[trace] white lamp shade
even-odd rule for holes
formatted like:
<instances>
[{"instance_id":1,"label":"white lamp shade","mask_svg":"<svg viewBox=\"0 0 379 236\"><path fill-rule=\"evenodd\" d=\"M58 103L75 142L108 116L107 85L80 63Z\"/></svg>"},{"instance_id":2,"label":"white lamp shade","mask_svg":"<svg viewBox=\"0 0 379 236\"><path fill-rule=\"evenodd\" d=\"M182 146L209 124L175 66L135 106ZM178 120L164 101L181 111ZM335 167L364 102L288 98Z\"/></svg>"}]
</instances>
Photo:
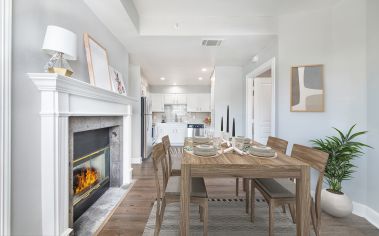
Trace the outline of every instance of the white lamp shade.
<instances>
[{"instance_id":1,"label":"white lamp shade","mask_svg":"<svg viewBox=\"0 0 379 236\"><path fill-rule=\"evenodd\" d=\"M63 58L70 60L77 60L77 38L76 34L66 29L57 26L49 25L46 30L46 32L44 40L42 49L47 53L51 55L55 54L55 53L59 52L63 53Z\"/></svg>"}]
</instances>

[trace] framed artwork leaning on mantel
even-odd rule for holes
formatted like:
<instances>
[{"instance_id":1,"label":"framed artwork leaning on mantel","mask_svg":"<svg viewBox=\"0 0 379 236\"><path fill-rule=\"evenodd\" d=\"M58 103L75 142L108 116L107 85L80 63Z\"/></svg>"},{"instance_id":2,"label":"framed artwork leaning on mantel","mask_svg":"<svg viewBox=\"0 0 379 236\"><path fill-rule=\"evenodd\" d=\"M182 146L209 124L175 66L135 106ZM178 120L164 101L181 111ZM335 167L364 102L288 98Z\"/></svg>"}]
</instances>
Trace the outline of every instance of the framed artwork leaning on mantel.
<instances>
[{"instance_id":1,"label":"framed artwork leaning on mantel","mask_svg":"<svg viewBox=\"0 0 379 236\"><path fill-rule=\"evenodd\" d=\"M84 44L86 52L87 61L90 81L91 84L97 87L112 91L112 87L111 82L108 61L108 54L106 49L102 46L94 39L87 33L84 33L83 40L84 38Z\"/></svg>"},{"instance_id":2,"label":"framed artwork leaning on mantel","mask_svg":"<svg viewBox=\"0 0 379 236\"><path fill-rule=\"evenodd\" d=\"M324 112L324 95L323 72L323 65L303 65L299 66L295 66L291 68L291 88L290 97L291 95L290 110L292 112Z\"/></svg>"}]
</instances>

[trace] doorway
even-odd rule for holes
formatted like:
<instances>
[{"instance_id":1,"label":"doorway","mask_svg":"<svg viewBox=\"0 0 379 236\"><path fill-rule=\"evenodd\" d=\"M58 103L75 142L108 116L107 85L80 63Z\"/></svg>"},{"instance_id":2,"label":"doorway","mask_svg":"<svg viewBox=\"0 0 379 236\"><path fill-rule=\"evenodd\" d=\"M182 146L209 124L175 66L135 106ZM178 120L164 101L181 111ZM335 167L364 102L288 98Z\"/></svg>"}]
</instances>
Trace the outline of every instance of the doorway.
<instances>
[{"instance_id":1,"label":"doorway","mask_svg":"<svg viewBox=\"0 0 379 236\"><path fill-rule=\"evenodd\" d=\"M245 132L247 137L251 138L260 143L266 144L269 136L275 136L276 132L275 123L276 112L275 105L275 57L260 66L246 76L246 130Z\"/></svg>"}]
</instances>

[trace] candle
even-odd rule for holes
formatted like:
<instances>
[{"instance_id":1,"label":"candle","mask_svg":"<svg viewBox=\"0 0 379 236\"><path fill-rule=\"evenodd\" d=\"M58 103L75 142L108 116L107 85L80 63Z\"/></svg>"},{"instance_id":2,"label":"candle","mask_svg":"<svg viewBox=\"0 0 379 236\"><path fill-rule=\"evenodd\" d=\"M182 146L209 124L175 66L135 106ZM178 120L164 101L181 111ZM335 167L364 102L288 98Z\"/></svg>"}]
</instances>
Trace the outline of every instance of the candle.
<instances>
[{"instance_id":1,"label":"candle","mask_svg":"<svg viewBox=\"0 0 379 236\"><path fill-rule=\"evenodd\" d=\"M223 117L221 117L221 131L223 131Z\"/></svg>"},{"instance_id":2,"label":"candle","mask_svg":"<svg viewBox=\"0 0 379 236\"><path fill-rule=\"evenodd\" d=\"M233 118L232 132L232 137L235 137L235 118Z\"/></svg>"},{"instance_id":3,"label":"candle","mask_svg":"<svg viewBox=\"0 0 379 236\"><path fill-rule=\"evenodd\" d=\"M227 107L227 115L226 128L226 132L229 133L229 104Z\"/></svg>"}]
</instances>

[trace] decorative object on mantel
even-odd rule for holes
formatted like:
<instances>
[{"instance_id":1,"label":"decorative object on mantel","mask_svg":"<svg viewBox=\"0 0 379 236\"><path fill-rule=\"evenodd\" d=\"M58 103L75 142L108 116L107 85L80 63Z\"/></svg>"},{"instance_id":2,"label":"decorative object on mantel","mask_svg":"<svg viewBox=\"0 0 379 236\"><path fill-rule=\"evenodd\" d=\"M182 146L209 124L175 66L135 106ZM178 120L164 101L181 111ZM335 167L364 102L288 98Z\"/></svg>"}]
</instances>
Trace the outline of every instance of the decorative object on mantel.
<instances>
[{"instance_id":1,"label":"decorative object on mantel","mask_svg":"<svg viewBox=\"0 0 379 236\"><path fill-rule=\"evenodd\" d=\"M304 66L298 66L292 67L291 72L291 103L290 108L291 112L324 112L324 98L323 75L323 65L306 65Z\"/></svg>"},{"instance_id":2,"label":"decorative object on mantel","mask_svg":"<svg viewBox=\"0 0 379 236\"><path fill-rule=\"evenodd\" d=\"M235 118L233 118L232 131L232 137L235 137Z\"/></svg>"},{"instance_id":3,"label":"decorative object on mantel","mask_svg":"<svg viewBox=\"0 0 379 236\"><path fill-rule=\"evenodd\" d=\"M352 200L347 195L342 192L342 181L351 179L356 167L352 162L356 158L361 157L363 148L371 148L371 147L354 139L367 133L367 131L363 131L352 133L353 129L357 125L353 125L345 135L338 128L333 128L338 132L338 136L333 136L322 139L317 139L311 140L315 148L323 151L329 153L329 158L325 170L325 175L329 188L327 189L323 189L321 193L321 207L323 210L331 215L338 217L344 217L350 215L352 212Z\"/></svg>"},{"instance_id":4,"label":"decorative object on mantel","mask_svg":"<svg viewBox=\"0 0 379 236\"><path fill-rule=\"evenodd\" d=\"M45 36L42 48L47 54L52 55L50 59L46 64L44 68L45 72L53 73L57 73L66 76L70 76L74 73L72 69L66 60L77 60L77 38L76 34L66 29L57 26L49 25L46 30Z\"/></svg>"},{"instance_id":5,"label":"decorative object on mantel","mask_svg":"<svg viewBox=\"0 0 379 236\"><path fill-rule=\"evenodd\" d=\"M112 88L109 70L107 50L91 37L86 32L84 35L84 43L86 51L87 61L90 80L91 84L97 87L104 88L102 89L112 90Z\"/></svg>"},{"instance_id":6,"label":"decorative object on mantel","mask_svg":"<svg viewBox=\"0 0 379 236\"><path fill-rule=\"evenodd\" d=\"M227 107L227 115L226 128L226 132L229 133L229 104Z\"/></svg>"},{"instance_id":7,"label":"decorative object on mantel","mask_svg":"<svg viewBox=\"0 0 379 236\"><path fill-rule=\"evenodd\" d=\"M126 88L124 84L124 82L123 77L121 73L115 69L113 67L109 66L110 74L112 85L113 91L120 94L125 95L127 95Z\"/></svg>"}]
</instances>

